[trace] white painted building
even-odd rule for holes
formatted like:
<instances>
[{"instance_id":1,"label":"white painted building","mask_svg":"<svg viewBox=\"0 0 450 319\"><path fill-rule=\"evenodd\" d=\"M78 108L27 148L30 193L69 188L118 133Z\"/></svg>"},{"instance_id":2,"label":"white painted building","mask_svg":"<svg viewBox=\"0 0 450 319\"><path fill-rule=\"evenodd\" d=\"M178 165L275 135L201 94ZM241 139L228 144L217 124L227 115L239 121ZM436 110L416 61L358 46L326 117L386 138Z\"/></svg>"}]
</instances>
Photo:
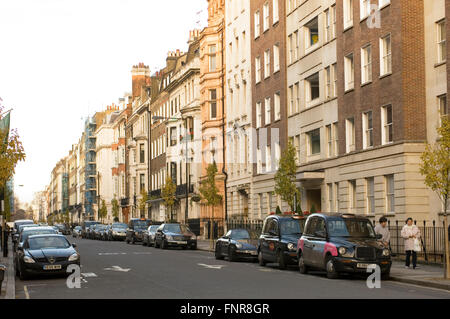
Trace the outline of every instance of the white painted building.
<instances>
[{"instance_id":1,"label":"white painted building","mask_svg":"<svg viewBox=\"0 0 450 319\"><path fill-rule=\"evenodd\" d=\"M228 174L227 189L228 218L247 218L250 210L251 197L250 193L253 167L250 156L252 111L251 68L250 0L225 0L225 13L226 78L226 87L225 91L226 101L226 115L227 121L226 126L227 138L226 143L227 147L226 156L227 165L226 169Z\"/></svg>"}]
</instances>

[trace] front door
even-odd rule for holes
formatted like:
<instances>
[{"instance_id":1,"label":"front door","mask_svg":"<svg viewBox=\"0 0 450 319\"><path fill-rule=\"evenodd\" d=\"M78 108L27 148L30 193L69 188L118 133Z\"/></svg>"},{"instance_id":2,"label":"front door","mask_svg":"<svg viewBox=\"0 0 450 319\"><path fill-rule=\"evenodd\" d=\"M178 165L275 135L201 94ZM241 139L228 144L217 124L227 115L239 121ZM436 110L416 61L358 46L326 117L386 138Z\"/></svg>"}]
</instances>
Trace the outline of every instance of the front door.
<instances>
[{"instance_id":1,"label":"front door","mask_svg":"<svg viewBox=\"0 0 450 319\"><path fill-rule=\"evenodd\" d=\"M315 212L321 212L321 190L319 189L314 189L310 190L307 190L307 203L308 211L311 213L314 207Z\"/></svg>"}]
</instances>

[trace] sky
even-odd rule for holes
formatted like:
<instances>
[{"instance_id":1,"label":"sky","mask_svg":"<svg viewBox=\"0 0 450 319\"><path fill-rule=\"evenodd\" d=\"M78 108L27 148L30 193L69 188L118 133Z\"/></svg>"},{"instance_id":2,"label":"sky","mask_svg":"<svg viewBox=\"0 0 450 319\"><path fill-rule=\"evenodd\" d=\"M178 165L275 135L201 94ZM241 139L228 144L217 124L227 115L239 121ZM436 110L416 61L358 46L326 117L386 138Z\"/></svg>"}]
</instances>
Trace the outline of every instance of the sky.
<instances>
[{"instance_id":1,"label":"sky","mask_svg":"<svg viewBox=\"0 0 450 319\"><path fill-rule=\"evenodd\" d=\"M77 143L81 135L85 118L113 103L118 103L118 99L126 92L131 92L131 67L141 62L149 66L152 73L165 65L166 52L178 49L186 52L189 31L196 28L201 29L207 25L207 0L0 0L0 96L6 109L13 108L11 115L11 128L17 128L28 158L17 166L15 177L15 192L21 202L31 202L34 192L43 190L49 184L51 171L57 162L67 155L72 145Z\"/></svg>"}]
</instances>

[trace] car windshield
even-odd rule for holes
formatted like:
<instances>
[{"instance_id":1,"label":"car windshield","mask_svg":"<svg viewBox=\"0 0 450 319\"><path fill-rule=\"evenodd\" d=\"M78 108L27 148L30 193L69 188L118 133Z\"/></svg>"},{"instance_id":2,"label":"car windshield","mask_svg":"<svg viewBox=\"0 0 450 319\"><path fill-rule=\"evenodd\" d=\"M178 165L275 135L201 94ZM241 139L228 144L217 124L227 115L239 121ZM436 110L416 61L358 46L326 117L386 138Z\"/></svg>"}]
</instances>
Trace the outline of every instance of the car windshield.
<instances>
[{"instance_id":1,"label":"car windshield","mask_svg":"<svg viewBox=\"0 0 450 319\"><path fill-rule=\"evenodd\" d=\"M75 230L80 230L83 228L81 226L77 226L76 225Z\"/></svg>"},{"instance_id":2,"label":"car windshield","mask_svg":"<svg viewBox=\"0 0 450 319\"><path fill-rule=\"evenodd\" d=\"M65 238L61 237L40 237L36 238L30 238L28 242L29 243L29 247L31 250L46 249L65 249L70 247L69 243Z\"/></svg>"},{"instance_id":3,"label":"car windshield","mask_svg":"<svg viewBox=\"0 0 450 319\"><path fill-rule=\"evenodd\" d=\"M26 228L31 227L35 227L39 225L33 224L26 224L24 225L19 226L19 232L21 232Z\"/></svg>"},{"instance_id":4,"label":"car windshield","mask_svg":"<svg viewBox=\"0 0 450 319\"><path fill-rule=\"evenodd\" d=\"M236 239L250 239L250 236L247 230L241 229L237 229L239 230L233 230L231 236L231 238Z\"/></svg>"},{"instance_id":5,"label":"car windshield","mask_svg":"<svg viewBox=\"0 0 450 319\"><path fill-rule=\"evenodd\" d=\"M36 235L51 234L55 234L56 232L55 230L49 229L35 229L37 230L24 231L22 234L22 238L21 242L24 242L29 236Z\"/></svg>"},{"instance_id":6,"label":"car windshield","mask_svg":"<svg viewBox=\"0 0 450 319\"><path fill-rule=\"evenodd\" d=\"M184 225L174 224L170 224L172 225L165 225L164 230L164 231L168 232L177 233L183 233L190 232L190 231L188 227Z\"/></svg>"},{"instance_id":7,"label":"car windshield","mask_svg":"<svg viewBox=\"0 0 450 319\"><path fill-rule=\"evenodd\" d=\"M138 221L134 221L134 228L145 228L145 230L148 226L149 222L145 220L136 220Z\"/></svg>"},{"instance_id":8,"label":"car windshield","mask_svg":"<svg viewBox=\"0 0 450 319\"><path fill-rule=\"evenodd\" d=\"M369 238L376 238L375 232L371 223L367 220L346 219L344 220L340 219L338 220L330 220L327 222L328 230L330 236L339 237Z\"/></svg>"},{"instance_id":9,"label":"car windshield","mask_svg":"<svg viewBox=\"0 0 450 319\"><path fill-rule=\"evenodd\" d=\"M127 224L113 224L112 227L114 229L125 229L127 228Z\"/></svg>"},{"instance_id":10,"label":"car windshield","mask_svg":"<svg viewBox=\"0 0 450 319\"><path fill-rule=\"evenodd\" d=\"M106 225L99 225L95 228L98 230L102 230L106 229Z\"/></svg>"},{"instance_id":11,"label":"car windshield","mask_svg":"<svg viewBox=\"0 0 450 319\"><path fill-rule=\"evenodd\" d=\"M282 235L301 235L302 233L303 228L304 224L301 220L293 219L281 219L280 229Z\"/></svg>"},{"instance_id":12,"label":"car windshield","mask_svg":"<svg viewBox=\"0 0 450 319\"><path fill-rule=\"evenodd\" d=\"M155 226L152 226L149 228L149 232L155 233L156 231L159 227L158 225L153 225Z\"/></svg>"}]
</instances>

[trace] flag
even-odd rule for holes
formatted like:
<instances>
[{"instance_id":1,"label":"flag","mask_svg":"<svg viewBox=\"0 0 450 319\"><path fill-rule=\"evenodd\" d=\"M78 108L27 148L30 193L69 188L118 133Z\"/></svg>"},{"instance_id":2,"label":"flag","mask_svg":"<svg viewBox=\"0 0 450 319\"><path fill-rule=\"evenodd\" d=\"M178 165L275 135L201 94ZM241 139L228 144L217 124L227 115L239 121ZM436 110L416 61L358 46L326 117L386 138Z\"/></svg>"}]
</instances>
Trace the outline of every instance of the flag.
<instances>
[{"instance_id":1,"label":"flag","mask_svg":"<svg viewBox=\"0 0 450 319\"><path fill-rule=\"evenodd\" d=\"M4 117L0 119L0 131L2 131L6 130L7 132L5 139L5 145L7 142L9 137L10 121L10 112L8 112Z\"/></svg>"}]
</instances>

